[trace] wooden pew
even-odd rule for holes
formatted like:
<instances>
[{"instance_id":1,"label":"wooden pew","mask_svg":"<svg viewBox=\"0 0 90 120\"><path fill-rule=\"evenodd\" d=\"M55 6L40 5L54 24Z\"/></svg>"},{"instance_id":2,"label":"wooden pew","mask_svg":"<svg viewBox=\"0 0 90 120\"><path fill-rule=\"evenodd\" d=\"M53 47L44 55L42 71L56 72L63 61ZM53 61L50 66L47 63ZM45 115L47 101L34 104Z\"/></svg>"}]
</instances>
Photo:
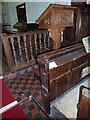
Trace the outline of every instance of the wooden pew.
<instances>
[{"instance_id":1,"label":"wooden pew","mask_svg":"<svg viewBox=\"0 0 90 120\"><path fill-rule=\"evenodd\" d=\"M77 116L77 120L81 119L85 119L89 120L90 116L89 112L90 110L90 88L84 87L86 86L82 86L80 87L79 98L78 109Z\"/></svg>"},{"instance_id":2,"label":"wooden pew","mask_svg":"<svg viewBox=\"0 0 90 120\"><path fill-rule=\"evenodd\" d=\"M42 91L42 95L43 107L48 114L50 114L50 102L54 100L58 97L66 92L71 88L77 84L82 80L81 77L82 70L88 66L90 54L88 54L86 53L84 48L81 42L78 44L67 47L54 51L44 54L41 55L37 60L38 66L39 64L40 71L41 85Z\"/></svg>"}]
</instances>

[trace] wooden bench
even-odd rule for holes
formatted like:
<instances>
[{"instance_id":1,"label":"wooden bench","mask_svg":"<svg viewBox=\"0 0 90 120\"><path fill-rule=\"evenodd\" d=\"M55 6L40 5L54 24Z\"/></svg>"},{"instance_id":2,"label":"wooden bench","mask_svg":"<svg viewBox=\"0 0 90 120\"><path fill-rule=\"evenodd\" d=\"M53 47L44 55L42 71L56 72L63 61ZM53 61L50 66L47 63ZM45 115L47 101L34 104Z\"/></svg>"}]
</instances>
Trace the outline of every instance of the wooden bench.
<instances>
[{"instance_id":1,"label":"wooden bench","mask_svg":"<svg viewBox=\"0 0 90 120\"><path fill-rule=\"evenodd\" d=\"M46 112L50 114L50 102L51 102L61 95L68 91L70 89L81 81L84 78L81 78L82 70L88 66L90 65L89 62L89 60L90 54L88 54L86 53L84 48L81 42L78 44L67 47L54 51L44 54L41 55L37 60L38 66L39 64L40 72L41 84L42 90L42 94L43 108L44 108Z\"/></svg>"},{"instance_id":2,"label":"wooden bench","mask_svg":"<svg viewBox=\"0 0 90 120\"><path fill-rule=\"evenodd\" d=\"M81 119L85 119L89 120L90 116L89 112L90 110L90 87L88 88L84 86L81 86L80 89L79 98L78 109L77 116L77 120Z\"/></svg>"}]
</instances>

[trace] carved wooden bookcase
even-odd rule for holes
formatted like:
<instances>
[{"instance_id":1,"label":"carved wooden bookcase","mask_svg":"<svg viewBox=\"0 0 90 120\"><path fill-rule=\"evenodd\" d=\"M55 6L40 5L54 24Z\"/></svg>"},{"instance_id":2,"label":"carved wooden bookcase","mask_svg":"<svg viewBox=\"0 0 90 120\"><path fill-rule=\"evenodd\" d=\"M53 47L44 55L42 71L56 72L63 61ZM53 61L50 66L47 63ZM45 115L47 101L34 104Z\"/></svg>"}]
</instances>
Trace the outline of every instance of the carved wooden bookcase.
<instances>
[{"instance_id":1,"label":"carved wooden bookcase","mask_svg":"<svg viewBox=\"0 0 90 120\"><path fill-rule=\"evenodd\" d=\"M77 7L65 6L64 6L56 4L51 4L46 10L39 18L39 19L35 21L39 24L40 28L47 28L50 34L49 34L52 39L53 37L53 48L56 49L60 48L60 42L61 36L61 32L63 32L64 28L68 26L74 26L74 11L76 8Z\"/></svg>"}]
</instances>

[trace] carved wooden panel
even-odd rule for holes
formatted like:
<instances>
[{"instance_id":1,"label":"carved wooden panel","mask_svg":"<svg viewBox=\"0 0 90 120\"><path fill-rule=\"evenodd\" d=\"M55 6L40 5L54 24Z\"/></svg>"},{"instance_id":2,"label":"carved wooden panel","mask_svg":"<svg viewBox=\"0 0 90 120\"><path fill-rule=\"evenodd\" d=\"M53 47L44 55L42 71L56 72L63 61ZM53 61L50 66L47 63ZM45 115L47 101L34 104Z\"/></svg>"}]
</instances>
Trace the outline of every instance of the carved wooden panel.
<instances>
[{"instance_id":1,"label":"carved wooden panel","mask_svg":"<svg viewBox=\"0 0 90 120\"><path fill-rule=\"evenodd\" d=\"M55 11L55 25L61 25L62 27L65 26L63 27L68 26L72 26L73 24L73 17L74 13L73 15L74 12L73 11L65 10L60 10L58 11L59 10Z\"/></svg>"},{"instance_id":2,"label":"carved wooden panel","mask_svg":"<svg viewBox=\"0 0 90 120\"><path fill-rule=\"evenodd\" d=\"M71 26L75 25L74 24L74 10L77 8L69 6L65 6L53 4L51 5L47 8L47 9L40 17L36 22L38 23L41 28L48 28L49 31L53 40L53 45L54 49L56 49L60 48L60 47L61 41L60 43L61 37L61 33L64 29L64 27Z\"/></svg>"},{"instance_id":3,"label":"carved wooden panel","mask_svg":"<svg viewBox=\"0 0 90 120\"><path fill-rule=\"evenodd\" d=\"M50 28L52 23L51 22L51 13L52 15L51 11L46 17L45 15L44 19L41 19L40 23L39 21L40 28Z\"/></svg>"}]
</instances>

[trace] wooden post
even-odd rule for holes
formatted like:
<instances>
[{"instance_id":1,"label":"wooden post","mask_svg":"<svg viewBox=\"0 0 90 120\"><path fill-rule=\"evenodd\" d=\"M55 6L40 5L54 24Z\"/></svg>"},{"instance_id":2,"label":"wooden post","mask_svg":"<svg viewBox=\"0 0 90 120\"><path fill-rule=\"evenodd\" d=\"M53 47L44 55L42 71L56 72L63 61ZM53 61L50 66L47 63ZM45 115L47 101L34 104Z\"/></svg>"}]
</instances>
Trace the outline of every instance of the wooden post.
<instances>
[{"instance_id":1,"label":"wooden post","mask_svg":"<svg viewBox=\"0 0 90 120\"><path fill-rule=\"evenodd\" d=\"M49 29L49 33L51 34L49 34L52 39L53 37L53 48L56 49L60 48L60 34L58 30L59 29Z\"/></svg>"},{"instance_id":2,"label":"wooden post","mask_svg":"<svg viewBox=\"0 0 90 120\"><path fill-rule=\"evenodd\" d=\"M8 66L11 72L13 65L13 60L10 46L9 41L7 35L8 34L2 34L1 36L3 45L4 47L5 52L8 65Z\"/></svg>"},{"instance_id":3,"label":"wooden post","mask_svg":"<svg viewBox=\"0 0 90 120\"><path fill-rule=\"evenodd\" d=\"M79 100L78 109L77 116L77 120L82 119L84 119L89 120L90 116L89 112L90 110L90 88L84 87L86 86L82 86L80 87Z\"/></svg>"},{"instance_id":4,"label":"wooden post","mask_svg":"<svg viewBox=\"0 0 90 120\"><path fill-rule=\"evenodd\" d=\"M19 48L19 51L21 62L23 62L22 53L20 42L20 36L18 36L17 39L18 44Z\"/></svg>"}]
</instances>

